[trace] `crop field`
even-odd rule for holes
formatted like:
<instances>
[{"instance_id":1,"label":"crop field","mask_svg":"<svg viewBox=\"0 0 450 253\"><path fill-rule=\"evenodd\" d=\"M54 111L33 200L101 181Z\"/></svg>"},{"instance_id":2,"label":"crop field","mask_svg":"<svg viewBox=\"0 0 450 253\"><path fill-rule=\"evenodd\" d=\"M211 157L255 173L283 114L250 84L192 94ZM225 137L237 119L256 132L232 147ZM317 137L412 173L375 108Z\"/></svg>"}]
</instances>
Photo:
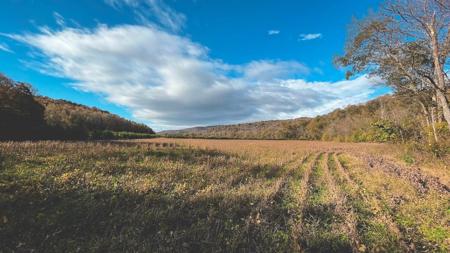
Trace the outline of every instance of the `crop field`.
<instances>
[{"instance_id":1,"label":"crop field","mask_svg":"<svg viewBox=\"0 0 450 253\"><path fill-rule=\"evenodd\" d=\"M448 160L423 160L406 157L398 146L383 144L355 144L303 141L200 140L182 139L150 139L143 140L108 142L0 142L0 252L237 252L448 252L450 248L450 197Z\"/></svg>"}]
</instances>

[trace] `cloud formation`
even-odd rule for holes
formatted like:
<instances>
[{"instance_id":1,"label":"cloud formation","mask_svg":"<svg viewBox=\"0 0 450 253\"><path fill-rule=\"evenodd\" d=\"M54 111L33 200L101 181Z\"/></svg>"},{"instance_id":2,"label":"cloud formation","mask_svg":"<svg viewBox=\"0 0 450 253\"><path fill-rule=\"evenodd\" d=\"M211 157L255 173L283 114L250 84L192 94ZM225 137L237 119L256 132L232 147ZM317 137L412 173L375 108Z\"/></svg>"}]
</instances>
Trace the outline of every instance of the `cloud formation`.
<instances>
[{"instance_id":1,"label":"cloud formation","mask_svg":"<svg viewBox=\"0 0 450 253\"><path fill-rule=\"evenodd\" d=\"M268 35L276 35L280 33L280 31L278 30L269 30L268 33Z\"/></svg>"},{"instance_id":2,"label":"cloud formation","mask_svg":"<svg viewBox=\"0 0 450 253\"><path fill-rule=\"evenodd\" d=\"M9 53L13 53L13 51L5 44L0 42L0 51L4 51Z\"/></svg>"},{"instance_id":3,"label":"cloud formation","mask_svg":"<svg viewBox=\"0 0 450 253\"><path fill-rule=\"evenodd\" d=\"M311 34L300 34L299 40L303 41L312 40L318 39L322 37L322 34L320 33L313 33Z\"/></svg>"},{"instance_id":4,"label":"cloud formation","mask_svg":"<svg viewBox=\"0 0 450 253\"><path fill-rule=\"evenodd\" d=\"M139 21L145 24L150 24L154 21L158 23L163 27L175 32L179 31L184 26L186 19L185 15L177 12L165 4L163 0L104 0L107 4L115 8L128 7L132 9L135 15Z\"/></svg>"},{"instance_id":5,"label":"cloud formation","mask_svg":"<svg viewBox=\"0 0 450 253\"><path fill-rule=\"evenodd\" d=\"M102 94L108 101L129 108L135 118L148 122L157 129L174 129L202 125L233 123L256 120L290 118L302 116L312 116L330 111L336 108L369 100L375 90L374 85L381 81L363 76L353 80L337 82L309 82L303 79L310 71L308 67L296 61L259 60L240 65L232 65L209 57L207 48L186 38L169 33L155 26L141 25L126 25L111 27L102 25L93 29L66 28L54 31L45 29L39 33L9 36L14 39L37 49L44 58L35 60L41 63L41 69L48 73L69 78L75 81L75 87L84 91Z\"/></svg>"}]
</instances>

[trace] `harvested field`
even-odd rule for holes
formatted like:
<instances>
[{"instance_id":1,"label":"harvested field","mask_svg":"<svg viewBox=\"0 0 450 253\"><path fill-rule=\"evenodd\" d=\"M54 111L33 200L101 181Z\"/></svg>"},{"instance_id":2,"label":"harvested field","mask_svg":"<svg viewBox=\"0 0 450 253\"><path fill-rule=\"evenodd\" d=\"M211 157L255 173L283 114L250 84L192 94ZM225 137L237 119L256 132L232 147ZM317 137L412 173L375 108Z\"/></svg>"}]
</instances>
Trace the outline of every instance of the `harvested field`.
<instances>
[{"instance_id":1,"label":"harvested field","mask_svg":"<svg viewBox=\"0 0 450 253\"><path fill-rule=\"evenodd\" d=\"M448 252L450 248L450 209L449 172L445 161L425 162L409 167L399 159L398 147L382 144L352 144L325 142L294 141L198 140L184 139L151 139L144 140L113 142L0 142L0 252L29 251L48 252L135 251L142 252Z\"/></svg>"}]
</instances>

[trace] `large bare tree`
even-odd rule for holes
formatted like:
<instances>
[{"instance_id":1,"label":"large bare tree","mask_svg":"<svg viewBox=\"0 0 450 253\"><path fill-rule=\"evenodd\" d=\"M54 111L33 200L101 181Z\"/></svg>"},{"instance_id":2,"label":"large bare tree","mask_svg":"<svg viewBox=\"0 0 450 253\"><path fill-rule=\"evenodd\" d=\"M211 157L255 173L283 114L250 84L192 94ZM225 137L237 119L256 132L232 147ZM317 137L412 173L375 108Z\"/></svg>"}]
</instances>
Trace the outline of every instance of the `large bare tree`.
<instances>
[{"instance_id":1,"label":"large bare tree","mask_svg":"<svg viewBox=\"0 0 450 253\"><path fill-rule=\"evenodd\" d=\"M357 73L366 73L378 76L382 78L399 93L407 94L424 104L435 104L442 113L450 128L450 110L448 97L449 83L448 71L450 70L449 58L450 50L450 0L388 0L381 5L378 12L369 14L365 19L354 21L346 47L346 51L344 55L335 59L339 66L350 67L347 77ZM427 97L427 101L422 100Z\"/></svg>"}]
</instances>

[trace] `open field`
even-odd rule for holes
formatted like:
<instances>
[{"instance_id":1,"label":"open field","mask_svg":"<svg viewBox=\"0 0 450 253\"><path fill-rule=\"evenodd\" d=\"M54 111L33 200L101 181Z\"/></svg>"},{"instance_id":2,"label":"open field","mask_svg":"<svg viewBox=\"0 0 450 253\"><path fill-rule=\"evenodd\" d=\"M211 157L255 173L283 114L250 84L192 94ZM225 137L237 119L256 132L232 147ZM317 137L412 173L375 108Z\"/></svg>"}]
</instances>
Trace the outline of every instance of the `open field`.
<instances>
[{"instance_id":1,"label":"open field","mask_svg":"<svg viewBox=\"0 0 450 253\"><path fill-rule=\"evenodd\" d=\"M381 144L352 144L325 142L290 141L200 140L178 139L151 139L116 142L0 142L0 252L21 251L58 252L124 251L167 252L396 252L420 251L447 252L450 248L450 197L448 160L417 160L409 166L400 147Z\"/></svg>"}]
</instances>

